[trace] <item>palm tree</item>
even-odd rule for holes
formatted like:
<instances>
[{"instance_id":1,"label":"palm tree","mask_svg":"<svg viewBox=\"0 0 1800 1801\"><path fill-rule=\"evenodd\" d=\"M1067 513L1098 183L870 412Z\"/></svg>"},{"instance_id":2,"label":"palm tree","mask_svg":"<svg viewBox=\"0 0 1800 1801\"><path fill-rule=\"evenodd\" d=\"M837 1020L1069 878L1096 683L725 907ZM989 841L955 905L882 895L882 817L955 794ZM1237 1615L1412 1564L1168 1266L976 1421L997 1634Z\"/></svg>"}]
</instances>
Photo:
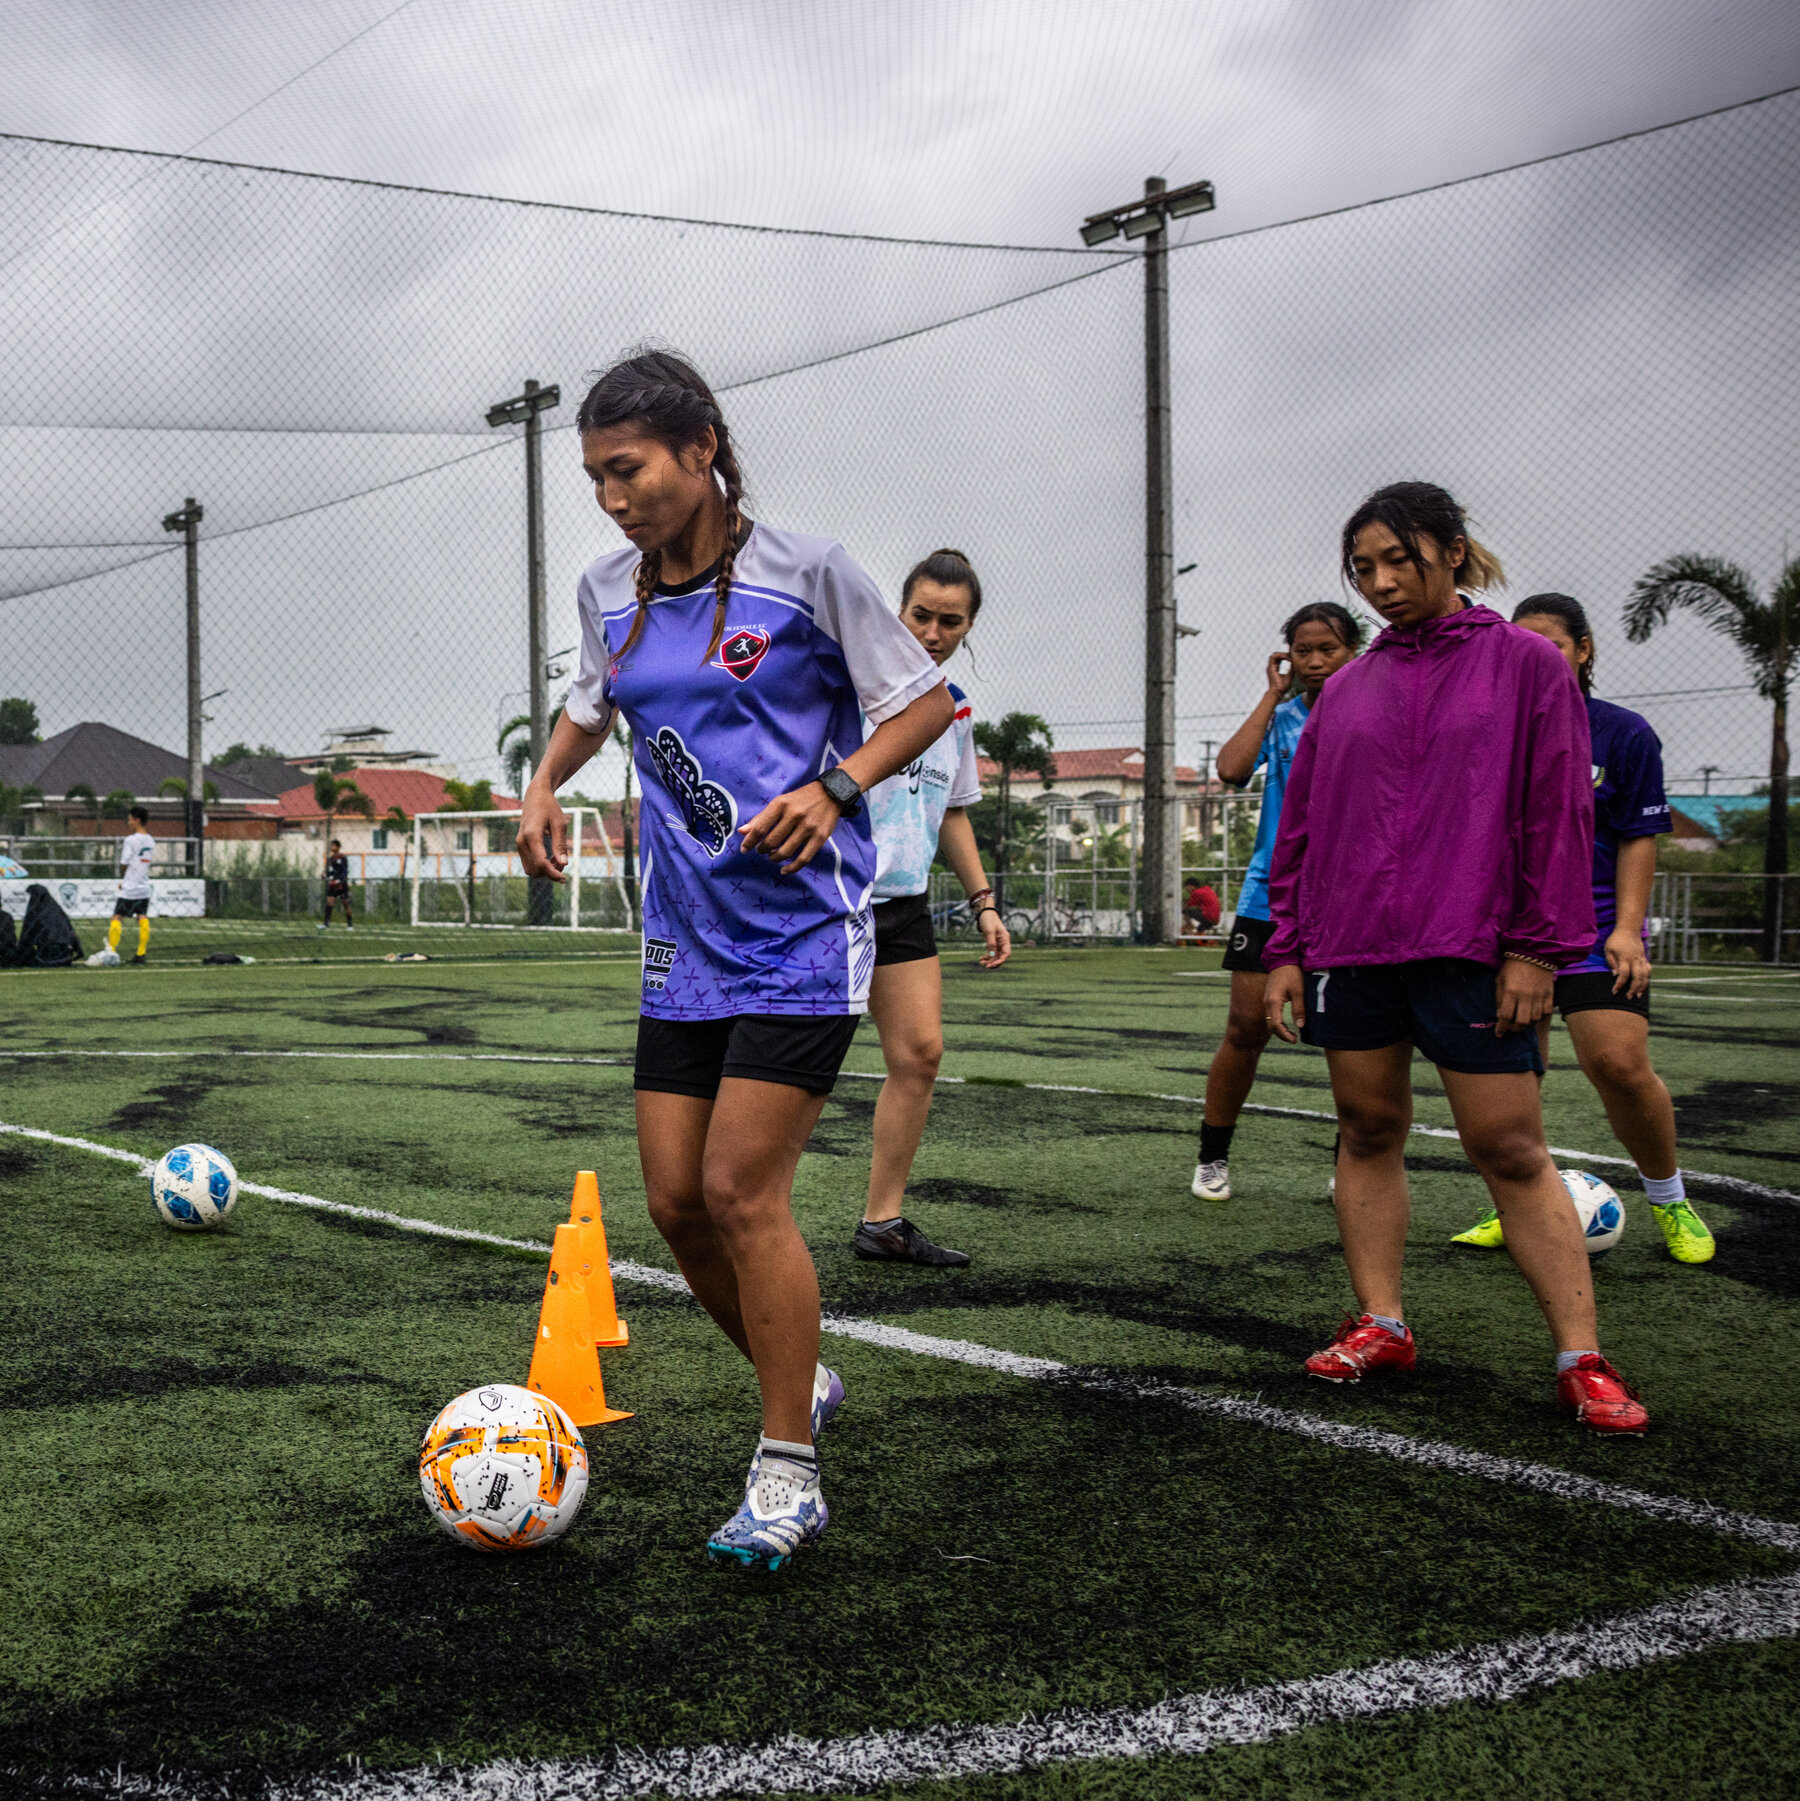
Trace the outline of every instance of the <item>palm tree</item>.
<instances>
[{"instance_id":1,"label":"palm tree","mask_svg":"<svg viewBox=\"0 0 1800 1801\"><path fill-rule=\"evenodd\" d=\"M395 804L390 806L380 823L386 830L400 833L400 864L399 879L403 884L405 879L407 855L410 847L412 820L401 806Z\"/></svg>"},{"instance_id":2,"label":"palm tree","mask_svg":"<svg viewBox=\"0 0 1800 1801\"><path fill-rule=\"evenodd\" d=\"M67 786L64 796L65 805L78 801L85 802L91 813L97 837L100 814L100 798L90 783L78 781Z\"/></svg>"},{"instance_id":3,"label":"palm tree","mask_svg":"<svg viewBox=\"0 0 1800 1801\"><path fill-rule=\"evenodd\" d=\"M129 789L119 788L109 792L100 803L100 817L118 817L126 821L129 828L129 811L137 796Z\"/></svg>"},{"instance_id":4,"label":"palm tree","mask_svg":"<svg viewBox=\"0 0 1800 1801\"><path fill-rule=\"evenodd\" d=\"M1011 785L1014 772L1029 771L1049 778L1054 772L1053 739L1047 723L1038 715L1012 711L993 724L978 722L973 729L977 750L999 766L998 800L999 816L994 850L996 903L1004 908L1004 888L1011 850Z\"/></svg>"},{"instance_id":5,"label":"palm tree","mask_svg":"<svg viewBox=\"0 0 1800 1801\"><path fill-rule=\"evenodd\" d=\"M321 770L314 776L313 791L315 801L325 816L325 838L328 847L336 816L340 813L354 813L366 818L373 818L374 804L351 777L328 770Z\"/></svg>"},{"instance_id":6,"label":"palm tree","mask_svg":"<svg viewBox=\"0 0 1800 1801\"><path fill-rule=\"evenodd\" d=\"M452 802L455 810L463 812L485 812L497 810L491 783L486 777L471 783L449 777L444 784L446 795ZM466 880L465 923L473 919L477 870L477 855L475 834L472 826L469 835L469 861Z\"/></svg>"},{"instance_id":7,"label":"palm tree","mask_svg":"<svg viewBox=\"0 0 1800 1801\"><path fill-rule=\"evenodd\" d=\"M1637 581L1625 611L1627 637L1643 643L1677 606L1689 611L1732 641L1744 656L1759 695L1773 704L1769 786L1769 822L1764 861L1765 876L1784 875L1788 868L1789 749L1787 735L1788 688L1800 625L1800 558L1788 563L1767 599L1760 598L1753 580L1741 567L1717 558L1688 554L1666 558ZM1766 961L1779 961L1781 930L1781 883L1764 881L1763 954Z\"/></svg>"},{"instance_id":8,"label":"palm tree","mask_svg":"<svg viewBox=\"0 0 1800 1801\"><path fill-rule=\"evenodd\" d=\"M530 714L521 714L509 719L499 733L496 746L508 784L515 793L521 792L526 773L531 763L529 738Z\"/></svg>"}]
</instances>

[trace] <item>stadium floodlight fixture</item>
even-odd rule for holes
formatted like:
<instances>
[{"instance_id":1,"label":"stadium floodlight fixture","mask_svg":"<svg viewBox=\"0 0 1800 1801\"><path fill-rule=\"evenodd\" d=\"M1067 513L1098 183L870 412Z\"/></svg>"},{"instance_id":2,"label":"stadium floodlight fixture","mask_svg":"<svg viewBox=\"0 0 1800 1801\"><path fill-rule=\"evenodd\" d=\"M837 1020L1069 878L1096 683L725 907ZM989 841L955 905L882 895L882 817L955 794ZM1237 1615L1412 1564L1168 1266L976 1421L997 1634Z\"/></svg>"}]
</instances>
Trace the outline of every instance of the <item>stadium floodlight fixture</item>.
<instances>
[{"instance_id":1,"label":"stadium floodlight fixture","mask_svg":"<svg viewBox=\"0 0 1800 1801\"><path fill-rule=\"evenodd\" d=\"M1121 228L1118 219L1111 215L1102 215L1083 224L1081 234L1084 244L1091 248L1119 236Z\"/></svg>"},{"instance_id":2,"label":"stadium floodlight fixture","mask_svg":"<svg viewBox=\"0 0 1800 1801\"><path fill-rule=\"evenodd\" d=\"M529 385L527 392L491 407L485 414L486 423L491 427L527 422L540 412L558 406L560 402L560 387L554 384L540 388L534 383Z\"/></svg>"},{"instance_id":3,"label":"stadium floodlight fixture","mask_svg":"<svg viewBox=\"0 0 1800 1801\"><path fill-rule=\"evenodd\" d=\"M1126 219L1123 224L1124 236L1128 239L1138 239L1163 230L1165 222L1160 210L1146 210Z\"/></svg>"},{"instance_id":4,"label":"stadium floodlight fixture","mask_svg":"<svg viewBox=\"0 0 1800 1801\"><path fill-rule=\"evenodd\" d=\"M1173 191L1165 196L1163 204L1170 218L1181 218L1213 210L1216 204L1213 186L1208 180Z\"/></svg>"}]
</instances>

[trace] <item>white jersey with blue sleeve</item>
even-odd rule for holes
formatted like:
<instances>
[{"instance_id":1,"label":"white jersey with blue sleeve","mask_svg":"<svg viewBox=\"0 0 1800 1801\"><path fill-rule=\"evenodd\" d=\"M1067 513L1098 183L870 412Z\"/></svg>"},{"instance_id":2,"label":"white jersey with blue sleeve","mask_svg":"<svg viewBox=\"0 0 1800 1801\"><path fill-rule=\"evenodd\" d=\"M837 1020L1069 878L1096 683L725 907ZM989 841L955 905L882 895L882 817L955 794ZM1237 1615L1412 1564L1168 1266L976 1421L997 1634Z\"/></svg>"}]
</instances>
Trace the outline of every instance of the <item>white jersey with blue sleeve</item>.
<instances>
[{"instance_id":1,"label":"white jersey with blue sleeve","mask_svg":"<svg viewBox=\"0 0 1800 1801\"><path fill-rule=\"evenodd\" d=\"M149 872L155 856L156 841L148 832L137 831L128 835L120 845L119 857L121 878L118 892L121 899L149 899L152 893Z\"/></svg>"},{"instance_id":2,"label":"white jersey with blue sleeve","mask_svg":"<svg viewBox=\"0 0 1800 1801\"><path fill-rule=\"evenodd\" d=\"M644 923L642 1012L667 1021L717 1019L748 1013L807 1015L864 1013L874 959L871 901L877 857L867 807L840 822L810 865L787 876L766 855L742 852L737 834L772 798L806 785L862 745L864 717L878 726L941 683L935 664L839 543L758 524L736 554L721 643L708 655L715 605L714 572L653 595L638 642L624 650L637 611L634 582L639 552L626 547L591 564L578 585L582 661L565 709L582 730L600 732L616 706L630 726L642 794L640 883Z\"/></svg>"},{"instance_id":3,"label":"white jersey with blue sleeve","mask_svg":"<svg viewBox=\"0 0 1800 1801\"><path fill-rule=\"evenodd\" d=\"M879 856L873 897L878 902L926 893L944 818L950 807L966 807L980 800L981 790L974 749L972 709L964 693L951 682L947 686L955 708L952 725L920 758L870 789L867 800Z\"/></svg>"}]
</instances>

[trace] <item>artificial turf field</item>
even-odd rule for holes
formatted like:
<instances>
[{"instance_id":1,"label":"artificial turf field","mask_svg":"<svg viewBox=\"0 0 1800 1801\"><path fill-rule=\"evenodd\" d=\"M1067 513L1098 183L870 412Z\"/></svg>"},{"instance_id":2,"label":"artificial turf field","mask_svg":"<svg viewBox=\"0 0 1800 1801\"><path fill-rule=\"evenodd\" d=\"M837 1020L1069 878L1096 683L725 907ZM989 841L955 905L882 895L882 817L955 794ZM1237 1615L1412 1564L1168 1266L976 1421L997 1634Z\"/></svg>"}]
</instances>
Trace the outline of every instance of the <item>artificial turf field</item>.
<instances>
[{"instance_id":1,"label":"artificial turf field","mask_svg":"<svg viewBox=\"0 0 1800 1801\"><path fill-rule=\"evenodd\" d=\"M1415 1138L1408 1311L1421 1345L1417 1375L1339 1391L1301 1373L1349 1302L1326 1193L1329 1121L1250 1113L1233 1148L1233 1202L1189 1197L1198 1114L1196 1096L1225 1012L1215 953L1026 949L994 975L946 957L947 1063L908 1211L977 1261L960 1273L888 1269L852 1259L876 1084L843 1080L799 1169L795 1205L841 1333L825 1341L849 1395L822 1448L832 1525L821 1546L775 1577L710 1569L701 1542L733 1507L757 1427L753 1377L684 1295L621 1281L630 1348L602 1354L609 1398L637 1417L589 1432L593 1484L576 1528L545 1553L483 1559L440 1534L419 1500L415 1451L425 1423L458 1391L526 1374L545 1258L248 1194L222 1232L179 1236L157 1225L136 1167L46 1139L0 1133L5 1225L4 1491L12 1500L0 1563L0 1792L548 1796L840 1792L975 1797L1776 1797L1800 1788L1800 1527L1800 1480L1800 1406L1790 1372L1800 1315L1800 1210L1773 1192L1800 1187L1800 981L1705 969L1658 978L1654 1051L1681 1109L1684 1164L1752 1187L1690 1180L1720 1254L1699 1270L1671 1262L1631 1181L1625 1241L1596 1267L1606 1346L1654 1410L1646 1440L1593 1442L1556 1408L1543 1328L1506 1257L1447 1245L1484 1202L1452 1139ZM671 1267L644 1214L631 1120L636 958L508 960L498 937L421 966L341 962L57 971L0 975L0 1122L145 1156L194 1138L226 1149L246 1181L461 1229L547 1242L580 1166L599 1169L614 1261ZM1618 1154L1559 1031L1545 1097L1552 1144ZM1286 1109L1328 1108L1322 1057L1272 1046L1253 1101ZM1420 1124L1450 1123L1430 1069L1418 1066ZM880 1068L868 1025L846 1068Z\"/></svg>"}]
</instances>

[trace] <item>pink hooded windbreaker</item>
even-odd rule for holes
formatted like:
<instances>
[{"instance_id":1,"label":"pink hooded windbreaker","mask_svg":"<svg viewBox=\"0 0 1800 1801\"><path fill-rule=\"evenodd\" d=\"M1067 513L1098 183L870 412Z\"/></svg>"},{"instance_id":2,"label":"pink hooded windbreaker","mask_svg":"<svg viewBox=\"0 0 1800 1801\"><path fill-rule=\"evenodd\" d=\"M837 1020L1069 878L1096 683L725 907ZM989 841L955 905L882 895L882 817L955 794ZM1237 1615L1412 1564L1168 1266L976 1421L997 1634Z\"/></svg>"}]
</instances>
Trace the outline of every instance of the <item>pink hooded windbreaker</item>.
<instances>
[{"instance_id":1,"label":"pink hooded windbreaker","mask_svg":"<svg viewBox=\"0 0 1800 1801\"><path fill-rule=\"evenodd\" d=\"M1593 817L1591 758L1586 704L1565 662L1548 640L1509 624L1491 608L1474 604L1456 615L1382 632L1365 654L1333 675L1310 711L1288 778L1268 888L1273 931L1264 955L1265 967L1337 968L1452 957L1494 964L1513 950L1563 966L1582 959L1596 933L1590 876Z\"/></svg>"}]
</instances>

